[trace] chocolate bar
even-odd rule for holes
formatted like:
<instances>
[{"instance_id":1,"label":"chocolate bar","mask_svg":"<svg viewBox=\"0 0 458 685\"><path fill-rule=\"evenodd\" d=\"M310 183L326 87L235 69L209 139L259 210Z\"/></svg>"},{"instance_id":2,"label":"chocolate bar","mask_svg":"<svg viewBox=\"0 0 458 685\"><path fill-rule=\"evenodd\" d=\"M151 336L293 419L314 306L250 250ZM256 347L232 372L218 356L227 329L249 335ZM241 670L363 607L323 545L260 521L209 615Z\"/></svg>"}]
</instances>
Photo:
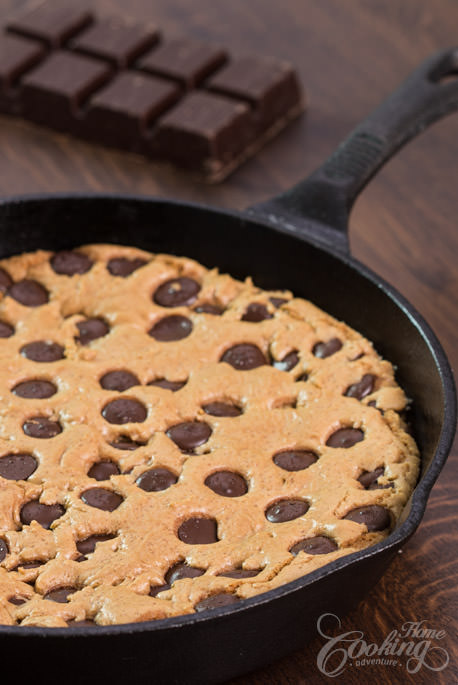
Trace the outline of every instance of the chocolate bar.
<instances>
[{"instance_id":1,"label":"chocolate bar","mask_svg":"<svg viewBox=\"0 0 458 685\"><path fill-rule=\"evenodd\" d=\"M165 162L192 172L209 182L220 181L303 110L301 90L294 69L287 63L270 58L232 56L221 46L186 37L163 37L155 25L141 24L116 17L96 18L89 9L63 3L59 0L49 0L30 8L21 16L9 22L0 38L0 112L21 116L35 123L91 141L141 154L153 160Z\"/></svg>"}]
</instances>

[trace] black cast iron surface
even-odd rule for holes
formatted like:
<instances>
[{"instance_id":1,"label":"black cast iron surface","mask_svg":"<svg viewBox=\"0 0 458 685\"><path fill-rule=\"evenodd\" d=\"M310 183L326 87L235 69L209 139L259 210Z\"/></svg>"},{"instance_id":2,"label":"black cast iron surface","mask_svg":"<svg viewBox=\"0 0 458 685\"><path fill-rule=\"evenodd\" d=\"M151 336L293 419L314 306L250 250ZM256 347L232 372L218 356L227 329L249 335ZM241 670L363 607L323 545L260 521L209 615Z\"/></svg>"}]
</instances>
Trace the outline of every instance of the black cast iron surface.
<instances>
[{"instance_id":1,"label":"black cast iron surface","mask_svg":"<svg viewBox=\"0 0 458 685\"><path fill-rule=\"evenodd\" d=\"M349 212L356 196L380 166L403 144L435 120L458 107L458 83L442 83L442 77L457 70L458 52L450 49L427 60L387 101L356 129L329 160L307 180L281 196L243 214L148 198L101 196L48 196L11 199L0 203L0 257L38 249L58 250L92 242L133 244L144 249L188 256L241 279L250 274L262 289L287 288L313 302L373 340L376 350L398 367L397 378L413 401L411 419L422 457L421 478L394 531L380 544L336 561L300 579L232 607L159 621L101 627L57 629L0 626L2 655L23 648L27 658L15 660L15 679L30 678L30 663L34 663L33 682L170 683L217 683L264 665L297 648L316 633L316 619L326 611L342 616L356 604L378 580L400 546L406 542L420 524L430 490L446 459L455 432L456 404L452 373L441 346L424 320L394 289L349 255L346 235Z\"/></svg>"}]
</instances>

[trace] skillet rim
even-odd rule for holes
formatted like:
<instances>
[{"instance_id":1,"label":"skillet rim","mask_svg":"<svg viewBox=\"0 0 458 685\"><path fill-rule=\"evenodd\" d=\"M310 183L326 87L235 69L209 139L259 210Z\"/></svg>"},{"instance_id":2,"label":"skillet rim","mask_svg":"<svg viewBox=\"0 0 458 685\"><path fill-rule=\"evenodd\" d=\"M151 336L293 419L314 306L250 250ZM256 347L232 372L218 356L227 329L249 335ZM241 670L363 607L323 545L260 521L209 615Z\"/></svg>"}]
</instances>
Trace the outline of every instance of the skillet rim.
<instances>
[{"instance_id":1,"label":"skillet rim","mask_svg":"<svg viewBox=\"0 0 458 685\"><path fill-rule=\"evenodd\" d=\"M276 232L284 233L329 253L350 268L355 270L383 292L419 332L425 341L440 377L442 386L443 421L435 452L429 467L420 479L409 499L410 511L405 520L381 542L340 558L290 582L268 591L242 601L238 604L197 613L155 620L103 626L69 627L12 626L0 625L0 636L54 638L89 637L98 636L102 638L117 635L173 630L211 620L218 620L275 600L313 584L345 568L407 542L419 526L424 515L431 490L443 467L450 452L456 429L457 409L456 390L451 366L438 338L424 318L409 301L385 280L342 248L331 244L319 236L320 223L306 220L311 229L309 233L286 222L282 224L277 216L275 222L262 215L257 215L255 209L242 211L215 207L199 203L131 193L84 192L61 192L57 193L33 193L16 195L0 199L0 213L7 205L20 205L30 202L77 200L101 200L165 204L186 209L203 211L262 226ZM326 224L327 229L340 234L340 230Z\"/></svg>"}]
</instances>

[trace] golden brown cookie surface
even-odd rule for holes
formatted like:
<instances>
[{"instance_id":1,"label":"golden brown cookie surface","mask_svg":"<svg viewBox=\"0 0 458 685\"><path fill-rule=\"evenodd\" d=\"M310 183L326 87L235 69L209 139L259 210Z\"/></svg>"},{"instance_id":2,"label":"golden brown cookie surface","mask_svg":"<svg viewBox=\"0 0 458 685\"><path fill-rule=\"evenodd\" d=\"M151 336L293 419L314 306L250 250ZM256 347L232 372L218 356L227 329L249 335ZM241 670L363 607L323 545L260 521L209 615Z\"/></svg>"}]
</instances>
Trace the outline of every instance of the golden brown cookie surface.
<instances>
[{"instance_id":1,"label":"golden brown cookie surface","mask_svg":"<svg viewBox=\"0 0 458 685\"><path fill-rule=\"evenodd\" d=\"M286 293L266 292L188 260L114 245L94 245L55 255L42 251L2 260L0 268L0 390L0 623L55 626L88 619L105 624L162 618L231 603L281 585L342 556L385 538L411 493L418 474L418 455L414 440L405 432L400 415L407 401L394 379L392 366L378 356L366 339L306 301Z\"/></svg>"}]
</instances>

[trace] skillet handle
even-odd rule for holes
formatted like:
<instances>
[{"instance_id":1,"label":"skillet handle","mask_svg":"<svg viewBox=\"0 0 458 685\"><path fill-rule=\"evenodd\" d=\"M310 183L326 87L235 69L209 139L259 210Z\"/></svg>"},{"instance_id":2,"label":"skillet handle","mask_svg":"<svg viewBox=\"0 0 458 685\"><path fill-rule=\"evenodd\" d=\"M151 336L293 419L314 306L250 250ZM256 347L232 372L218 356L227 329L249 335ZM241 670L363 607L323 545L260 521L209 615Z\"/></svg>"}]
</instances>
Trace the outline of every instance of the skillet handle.
<instances>
[{"instance_id":1,"label":"skillet handle","mask_svg":"<svg viewBox=\"0 0 458 685\"><path fill-rule=\"evenodd\" d=\"M308 233L317 239L341 250L348 251L348 217L357 196L382 165L406 143L435 121L458 108L458 47L438 52L425 61L344 140L330 157L308 178L282 194L249 209L250 213L291 230Z\"/></svg>"}]
</instances>

